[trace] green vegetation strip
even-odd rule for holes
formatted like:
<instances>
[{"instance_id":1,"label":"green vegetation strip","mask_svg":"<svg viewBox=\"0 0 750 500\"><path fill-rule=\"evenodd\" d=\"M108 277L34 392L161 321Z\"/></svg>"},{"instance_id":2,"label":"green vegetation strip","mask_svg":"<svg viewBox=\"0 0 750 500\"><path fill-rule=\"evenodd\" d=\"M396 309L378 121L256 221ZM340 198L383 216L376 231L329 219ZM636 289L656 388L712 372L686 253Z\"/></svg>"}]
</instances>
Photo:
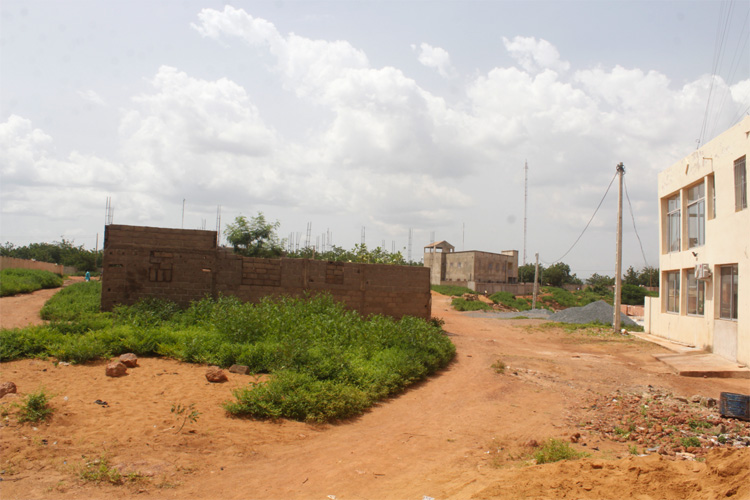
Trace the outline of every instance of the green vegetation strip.
<instances>
[{"instance_id":1,"label":"green vegetation strip","mask_svg":"<svg viewBox=\"0 0 750 500\"><path fill-rule=\"evenodd\" d=\"M446 366L455 355L455 347L435 324L411 316L397 320L382 316L363 318L324 295L305 298L282 298L249 305L231 297L202 300L181 311L174 303L151 300L103 314L94 310L100 295L99 283L89 282L72 285L51 299L45 307L45 317L53 321L48 325L10 330L0 330L0 361L31 357L51 356L63 361L79 363L133 352L140 356L159 355L188 362L213 364L225 367L235 364L248 365L253 372L273 374L268 381L251 384L235 392L235 400L225 404L226 410L235 415L262 418L285 418L321 422L344 418L359 414L378 401L401 392L407 387Z\"/></svg>"},{"instance_id":2,"label":"green vegetation strip","mask_svg":"<svg viewBox=\"0 0 750 500\"><path fill-rule=\"evenodd\" d=\"M0 296L9 296L24 293L29 293L41 289L61 287L63 283L63 279L58 275L48 271L25 269L12 268L0 270Z\"/></svg>"}]
</instances>

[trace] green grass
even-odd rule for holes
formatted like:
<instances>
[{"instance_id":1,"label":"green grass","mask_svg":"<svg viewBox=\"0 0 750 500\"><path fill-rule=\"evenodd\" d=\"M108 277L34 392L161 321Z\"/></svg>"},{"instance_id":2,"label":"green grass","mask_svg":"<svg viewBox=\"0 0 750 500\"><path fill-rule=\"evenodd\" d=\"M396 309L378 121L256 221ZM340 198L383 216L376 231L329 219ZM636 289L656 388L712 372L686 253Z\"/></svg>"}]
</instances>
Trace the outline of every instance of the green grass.
<instances>
[{"instance_id":1,"label":"green grass","mask_svg":"<svg viewBox=\"0 0 750 500\"><path fill-rule=\"evenodd\" d=\"M24 293L29 293L41 289L61 287L63 283L63 279L58 275L48 271L12 268L0 270L0 296L9 296Z\"/></svg>"},{"instance_id":2,"label":"green grass","mask_svg":"<svg viewBox=\"0 0 750 500\"><path fill-rule=\"evenodd\" d=\"M517 298L512 294L508 292L496 292L488 297L496 304L502 304L507 307L521 311L531 310L531 302L529 299Z\"/></svg>"},{"instance_id":3,"label":"green grass","mask_svg":"<svg viewBox=\"0 0 750 500\"><path fill-rule=\"evenodd\" d=\"M230 414L260 418L287 418L319 422L345 418L361 413L378 401L395 394L447 365L455 355L455 348L437 323L407 316L399 320L383 316L362 317L356 312L346 310L327 295L302 298L266 299L257 304L244 303L233 297L200 300L183 311L170 302L152 301L117 308L111 313L92 312L99 293L94 283L82 283L67 296L50 301L48 311L52 323L42 326L0 331L0 362L22 358L52 356L59 360L77 363L108 358L127 352L143 356L164 356L188 362L228 366L235 364L248 365L253 372L273 374L269 380L240 389L225 407Z\"/></svg>"},{"instance_id":4,"label":"green grass","mask_svg":"<svg viewBox=\"0 0 750 500\"><path fill-rule=\"evenodd\" d=\"M551 463L563 460L579 459L588 455L584 452L577 452L567 442L550 437L534 454L537 464Z\"/></svg>"},{"instance_id":5,"label":"green grass","mask_svg":"<svg viewBox=\"0 0 750 500\"><path fill-rule=\"evenodd\" d=\"M478 300L466 300L462 298L458 297L453 299L451 304L455 310L460 311L492 310L491 304L490 305Z\"/></svg>"},{"instance_id":6,"label":"green grass","mask_svg":"<svg viewBox=\"0 0 750 500\"><path fill-rule=\"evenodd\" d=\"M447 285L431 285L430 289L443 295L452 296L461 296L465 294L477 295L477 292L468 288L459 286Z\"/></svg>"},{"instance_id":7,"label":"green grass","mask_svg":"<svg viewBox=\"0 0 750 500\"><path fill-rule=\"evenodd\" d=\"M20 409L18 415L18 422L30 422L35 423L46 420L51 416L54 411L49 405L49 401L50 397L45 393L44 389L41 389L36 392L28 394L20 405Z\"/></svg>"},{"instance_id":8,"label":"green grass","mask_svg":"<svg viewBox=\"0 0 750 500\"><path fill-rule=\"evenodd\" d=\"M40 314L43 319L48 320L69 321L78 320L99 313L101 297L101 281L77 282L61 290L52 297L43 307Z\"/></svg>"}]
</instances>

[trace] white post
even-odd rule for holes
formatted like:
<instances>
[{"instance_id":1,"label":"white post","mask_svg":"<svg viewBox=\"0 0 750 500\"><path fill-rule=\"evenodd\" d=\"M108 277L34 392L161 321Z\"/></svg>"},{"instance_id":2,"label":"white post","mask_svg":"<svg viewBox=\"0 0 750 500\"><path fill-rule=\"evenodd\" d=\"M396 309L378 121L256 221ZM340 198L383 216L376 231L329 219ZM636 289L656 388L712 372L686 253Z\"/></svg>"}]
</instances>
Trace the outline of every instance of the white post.
<instances>
[{"instance_id":1,"label":"white post","mask_svg":"<svg viewBox=\"0 0 750 500\"><path fill-rule=\"evenodd\" d=\"M623 163L619 163L616 168L619 176L618 209L617 219L616 244L616 258L615 279L614 302L613 325L613 331L619 334L621 326L621 299L622 277L622 205L623 183L624 167Z\"/></svg>"}]
</instances>

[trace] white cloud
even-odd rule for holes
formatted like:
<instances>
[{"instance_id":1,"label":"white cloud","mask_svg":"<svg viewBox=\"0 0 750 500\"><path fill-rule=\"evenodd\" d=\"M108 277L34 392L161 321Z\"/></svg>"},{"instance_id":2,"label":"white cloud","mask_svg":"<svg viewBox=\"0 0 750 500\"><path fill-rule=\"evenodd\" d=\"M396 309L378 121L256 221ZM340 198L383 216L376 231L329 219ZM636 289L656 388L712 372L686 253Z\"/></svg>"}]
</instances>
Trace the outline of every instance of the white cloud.
<instances>
[{"instance_id":1,"label":"white cloud","mask_svg":"<svg viewBox=\"0 0 750 500\"><path fill-rule=\"evenodd\" d=\"M449 53L445 50L439 47L434 47L426 43L421 43L419 47L412 45L412 49L418 52L418 59L421 64L430 68L436 69L440 75L446 78L456 76L456 69L452 66Z\"/></svg>"},{"instance_id":2,"label":"white cloud","mask_svg":"<svg viewBox=\"0 0 750 500\"><path fill-rule=\"evenodd\" d=\"M85 100L99 106L104 106L105 102L102 97L93 90L90 89L85 91L77 91L78 95Z\"/></svg>"},{"instance_id":3,"label":"white cloud","mask_svg":"<svg viewBox=\"0 0 750 500\"><path fill-rule=\"evenodd\" d=\"M503 42L506 49L509 53L521 66L526 71L531 73L548 69L560 72L566 72L570 67L570 63L566 61L561 60L557 48L547 41L543 39L538 40L534 37L516 36L511 40L503 36Z\"/></svg>"}]
</instances>

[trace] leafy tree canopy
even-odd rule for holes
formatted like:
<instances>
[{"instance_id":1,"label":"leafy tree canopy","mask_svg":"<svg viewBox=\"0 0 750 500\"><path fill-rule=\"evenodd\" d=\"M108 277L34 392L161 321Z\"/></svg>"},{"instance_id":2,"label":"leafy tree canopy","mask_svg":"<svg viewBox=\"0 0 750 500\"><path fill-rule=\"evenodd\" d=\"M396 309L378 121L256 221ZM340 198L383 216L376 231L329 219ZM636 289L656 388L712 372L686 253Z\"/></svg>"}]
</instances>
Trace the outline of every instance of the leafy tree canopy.
<instances>
[{"instance_id":1,"label":"leafy tree canopy","mask_svg":"<svg viewBox=\"0 0 750 500\"><path fill-rule=\"evenodd\" d=\"M566 264L562 262L558 262L545 269L542 275L542 281L552 286L559 287L565 284L582 284L582 281L574 274L570 274L570 267Z\"/></svg>"},{"instance_id":2,"label":"leafy tree canopy","mask_svg":"<svg viewBox=\"0 0 750 500\"><path fill-rule=\"evenodd\" d=\"M8 241L0 247L0 255L22 259L53 263L77 268L79 272L94 271L101 265L102 251L86 250L82 245L76 246L73 241L62 238L60 242L46 243L32 243L26 246L17 247Z\"/></svg>"},{"instance_id":3,"label":"leafy tree canopy","mask_svg":"<svg viewBox=\"0 0 750 500\"><path fill-rule=\"evenodd\" d=\"M242 215L237 216L233 223L227 224L224 234L236 253L251 257L280 257L283 253L283 242L279 240L276 232L280 225L279 221L271 222L267 221L263 213L259 212L256 216L249 218Z\"/></svg>"}]
</instances>

